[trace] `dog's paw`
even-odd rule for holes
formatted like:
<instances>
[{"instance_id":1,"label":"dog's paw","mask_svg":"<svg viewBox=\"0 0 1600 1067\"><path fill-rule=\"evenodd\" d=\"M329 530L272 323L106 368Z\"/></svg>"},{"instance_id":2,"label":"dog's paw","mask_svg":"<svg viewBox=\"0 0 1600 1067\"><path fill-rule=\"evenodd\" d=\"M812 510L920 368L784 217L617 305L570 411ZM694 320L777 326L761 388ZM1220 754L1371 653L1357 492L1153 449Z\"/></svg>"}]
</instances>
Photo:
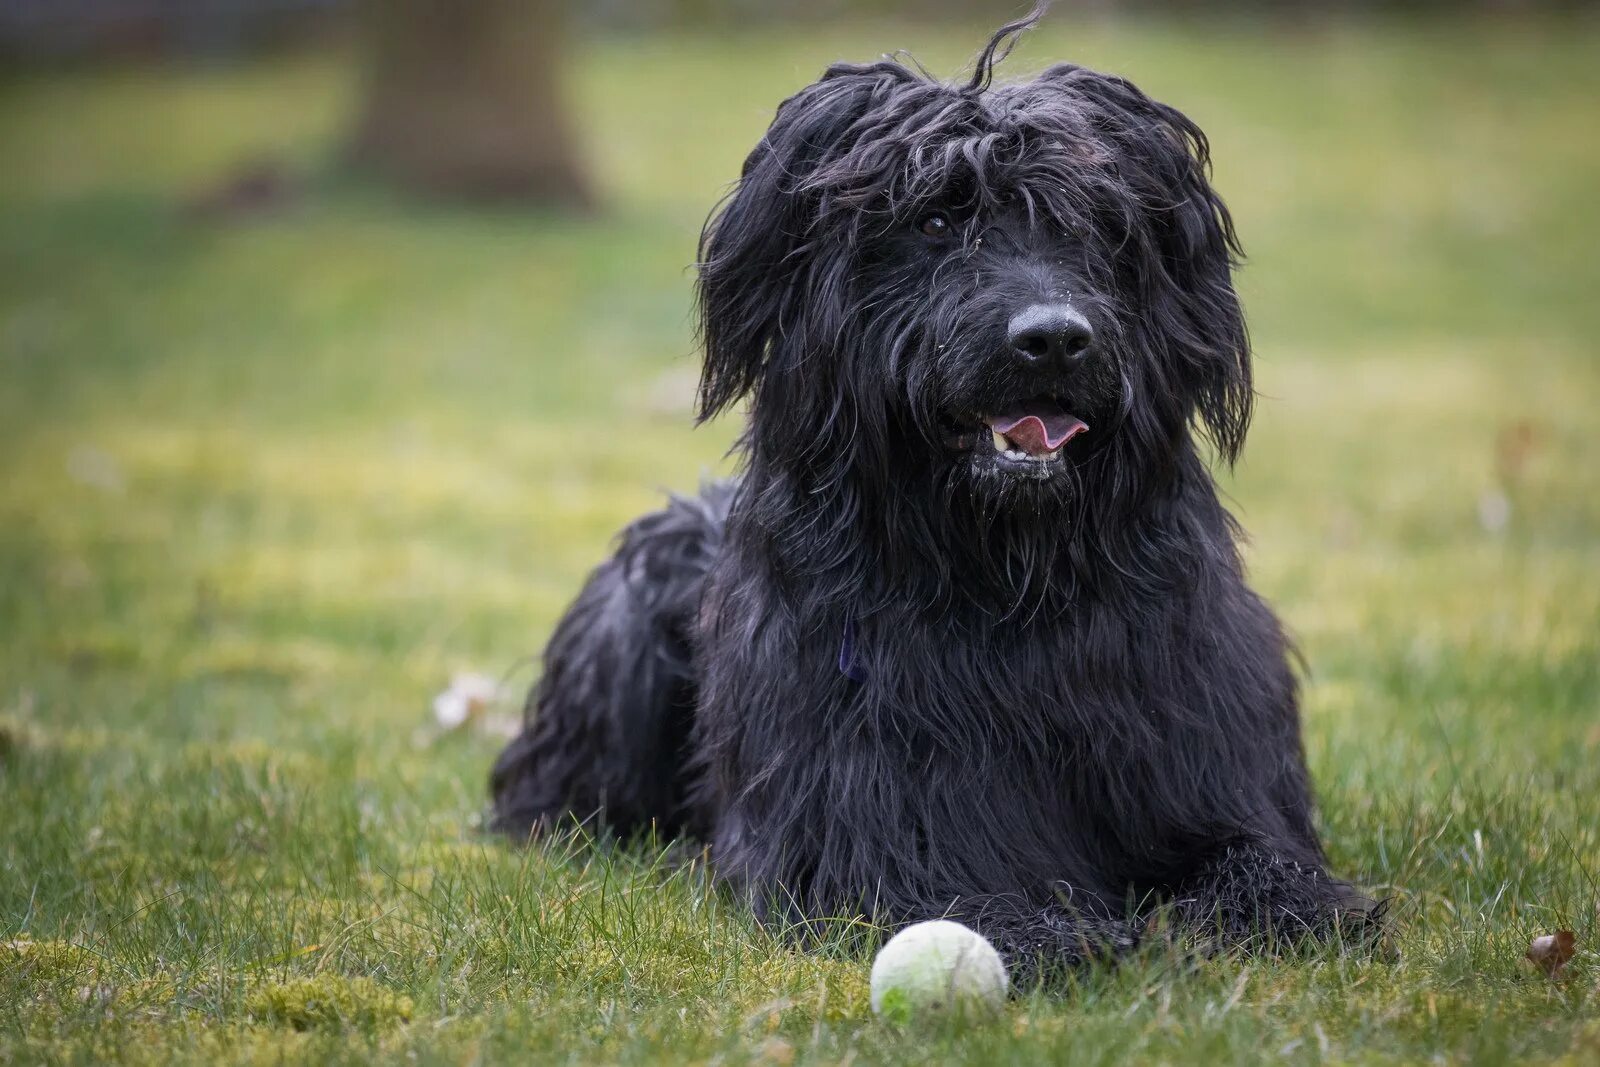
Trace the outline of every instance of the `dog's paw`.
<instances>
[{"instance_id":1,"label":"dog's paw","mask_svg":"<svg viewBox=\"0 0 1600 1067\"><path fill-rule=\"evenodd\" d=\"M1110 965L1138 949L1142 941L1142 927L1126 921L1067 913L1053 908L1038 912L1034 924L1000 934L996 944L1007 964L1014 986L1021 989L1054 985L1067 981L1086 966Z\"/></svg>"}]
</instances>

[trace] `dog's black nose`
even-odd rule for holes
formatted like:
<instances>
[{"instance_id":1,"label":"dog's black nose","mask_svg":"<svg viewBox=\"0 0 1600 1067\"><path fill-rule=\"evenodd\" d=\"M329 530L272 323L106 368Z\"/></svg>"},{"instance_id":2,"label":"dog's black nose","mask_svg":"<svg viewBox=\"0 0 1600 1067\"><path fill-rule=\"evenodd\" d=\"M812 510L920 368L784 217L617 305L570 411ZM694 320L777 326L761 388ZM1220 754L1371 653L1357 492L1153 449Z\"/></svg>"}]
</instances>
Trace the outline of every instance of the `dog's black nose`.
<instances>
[{"instance_id":1,"label":"dog's black nose","mask_svg":"<svg viewBox=\"0 0 1600 1067\"><path fill-rule=\"evenodd\" d=\"M1009 321L1009 341L1014 351L1024 362L1041 365L1052 365L1064 370L1076 369L1082 363L1093 340L1093 330L1087 318L1066 304L1034 304L1020 311Z\"/></svg>"}]
</instances>

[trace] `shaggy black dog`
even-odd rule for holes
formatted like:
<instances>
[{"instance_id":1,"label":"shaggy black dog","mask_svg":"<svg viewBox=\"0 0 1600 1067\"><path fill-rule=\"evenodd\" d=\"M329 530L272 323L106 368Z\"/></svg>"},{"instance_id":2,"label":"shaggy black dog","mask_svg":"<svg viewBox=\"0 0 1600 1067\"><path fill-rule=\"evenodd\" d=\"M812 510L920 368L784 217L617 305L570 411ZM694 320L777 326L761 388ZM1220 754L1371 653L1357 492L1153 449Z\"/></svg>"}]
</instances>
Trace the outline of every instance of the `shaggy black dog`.
<instances>
[{"instance_id":1,"label":"shaggy black dog","mask_svg":"<svg viewBox=\"0 0 1600 1067\"><path fill-rule=\"evenodd\" d=\"M491 778L497 826L518 836L566 822L703 839L721 879L745 892L763 916L783 921L866 914L889 924L952 915L988 934L1016 965L1071 963L1135 944L1151 907L1239 944L1329 935L1351 916L1373 926L1369 901L1327 874L1315 830L1287 642L1272 612L1244 583L1234 523L1221 504L1196 434L1230 462L1242 447L1253 400L1247 333L1231 279L1237 245L1229 214L1208 181L1208 143L1192 121L1119 78L1061 64L1022 84L990 84L995 60L1034 16L999 31L966 84L944 84L897 61L836 66L783 104L701 241L698 301L705 349L700 418L749 398L743 476L637 521L591 578L551 639L524 733L502 755Z\"/></svg>"}]
</instances>

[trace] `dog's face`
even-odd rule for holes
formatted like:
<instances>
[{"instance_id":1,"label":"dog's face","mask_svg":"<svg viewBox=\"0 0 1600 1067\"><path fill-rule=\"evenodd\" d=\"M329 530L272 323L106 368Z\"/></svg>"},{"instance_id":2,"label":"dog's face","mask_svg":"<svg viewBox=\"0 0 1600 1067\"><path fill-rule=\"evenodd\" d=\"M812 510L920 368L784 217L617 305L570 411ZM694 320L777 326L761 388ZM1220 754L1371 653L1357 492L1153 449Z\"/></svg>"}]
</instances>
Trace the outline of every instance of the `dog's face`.
<instances>
[{"instance_id":1,"label":"dog's face","mask_svg":"<svg viewBox=\"0 0 1600 1067\"><path fill-rule=\"evenodd\" d=\"M700 292L706 363L701 396L703 418L753 393L750 445L758 457L826 482L848 467L887 486L929 476L945 490L961 489L994 507L1043 504L1120 490L1171 467L1197 421L1230 460L1241 444L1250 408L1248 345L1231 278L1234 243L1229 216L1206 179L1206 140L1189 120L1118 79L1070 66L1054 67L1025 84L989 85L995 38L970 85L944 85L894 62L838 67L782 105L727 203L708 225L702 241Z\"/></svg>"},{"instance_id":2,"label":"dog's face","mask_svg":"<svg viewBox=\"0 0 1600 1067\"><path fill-rule=\"evenodd\" d=\"M1028 210L1026 185L1000 189L987 204L970 185L958 179L867 239L855 279L868 304L861 317L862 342L886 358L886 405L910 411L911 447L924 449L933 463L957 477L1002 490L1012 480L1035 483L1067 478L1120 425L1127 397L1119 340L1121 324L1115 280L1105 268L1111 251L1096 244L1096 230L1079 222L1043 218Z\"/></svg>"}]
</instances>

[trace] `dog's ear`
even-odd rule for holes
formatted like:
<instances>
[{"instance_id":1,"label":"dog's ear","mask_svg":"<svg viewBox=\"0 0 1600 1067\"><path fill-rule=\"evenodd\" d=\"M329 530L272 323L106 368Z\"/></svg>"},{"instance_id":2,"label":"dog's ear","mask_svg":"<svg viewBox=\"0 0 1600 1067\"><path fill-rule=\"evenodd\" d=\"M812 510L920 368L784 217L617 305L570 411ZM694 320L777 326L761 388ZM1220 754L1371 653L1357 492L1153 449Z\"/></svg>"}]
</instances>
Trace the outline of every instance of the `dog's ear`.
<instances>
[{"instance_id":1,"label":"dog's ear","mask_svg":"<svg viewBox=\"0 0 1600 1067\"><path fill-rule=\"evenodd\" d=\"M1221 455L1231 463L1241 450L1251 417L1254 398L1249 340L1241 307L1232 283L1232 272L1242 254L1229 211L1211 185L1208 141L1198 126L1178 110L1154 100L1123 79L1072 66L1060 66L1042 76L1058 82L1077 97L1089 121L1106 143L1116 180L1132 194L1129 204L1143 219L1133 230L1134 280L1142 305L1135 311L1165 343L1167 364L1185 395L1194 397L1196 414Z\"/></svg>"},{"instance_id":2,"label":"dog's ear","mask_svg":"<svg viewBox=\"0 0 1600 1067\"><path fill-rule=\"evenodd\" d=\"M709 419L751 391L763 377L780 344L804 351L807 333L818 329L801 306L811 288L826 281L808 275L828 270L815 245L821 197L815 178L820 167L845 155L861 134L860 120L887 81L907 77L902 68L882 63L865 66L835 64L821 79L782 103L769 129L745 161L740 180L703 229L699 245L697 299L699 333L705 349L698 401L700 421Z\"/></svg>"}]
</instances>

